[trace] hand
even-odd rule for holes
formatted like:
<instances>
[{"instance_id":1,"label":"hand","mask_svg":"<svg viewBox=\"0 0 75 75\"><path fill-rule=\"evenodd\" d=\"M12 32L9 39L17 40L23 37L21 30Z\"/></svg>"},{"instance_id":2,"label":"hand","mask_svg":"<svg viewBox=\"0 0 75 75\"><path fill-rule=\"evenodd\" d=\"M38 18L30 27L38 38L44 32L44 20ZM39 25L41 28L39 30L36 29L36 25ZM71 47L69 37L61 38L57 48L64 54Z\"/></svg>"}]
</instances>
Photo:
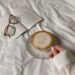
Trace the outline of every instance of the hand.
<instances>
[{"instance_id":1,"label":"hand","mask_svg":"<svg viewBox=\"0 0 75 75\"><path fill-rule=\"evenodd\" d=\"M60 46L56 45L56 46L51 47L51 51L49 55L50 58L52 58L56 56L58 54L64 50L64 48Z\"/></svg>"}]
</instances>

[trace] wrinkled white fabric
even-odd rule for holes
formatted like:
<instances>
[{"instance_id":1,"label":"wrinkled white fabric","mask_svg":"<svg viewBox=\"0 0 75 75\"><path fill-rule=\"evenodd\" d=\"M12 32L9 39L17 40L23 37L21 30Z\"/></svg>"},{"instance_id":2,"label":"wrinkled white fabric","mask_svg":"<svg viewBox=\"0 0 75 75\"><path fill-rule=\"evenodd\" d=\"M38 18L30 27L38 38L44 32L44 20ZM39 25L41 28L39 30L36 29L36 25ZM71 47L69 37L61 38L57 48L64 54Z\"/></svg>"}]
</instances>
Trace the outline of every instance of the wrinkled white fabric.
<instances>
[{"instance_id":1,"label":"wrinkled white fabric","mask_svg":"<svg viewBox=\"0 0 75 75\"><path fill-rule=\"evenodd\" d=\"M24 60L23 60L23 56L24 56L24 50L23 47L24 47L24 41L22 40L22 37L19 38L18 40L16 40L15 42L11 42L7 40L3 36L2 37L0 37L0 43L1 45L0 45L0 75L21 75L21 72L22 72L22 64ZM13 51L13 50L15 50ZM18 40L19 40L19 41ZM18 42L17 41L18 41Z\"/></svg>"},{"instance_id":2,"label":"wrinkled white fabric","mask_svg":"<svg viewBox=\"0 0 75 75\"><path fill-rule=\"evenodd\" d=\"M71 52L67 50L63 50L63 51L54 57L53 60L54 63L58 69L60 74L58 75L75 75L75 70L74 72L75 68L75 57ZM64 62L64 60L65 60L65 61Z\"/></svg>"},{"instance_id":3,"label":"wrinkled white fabric","mask_svg":"<svg viewBox=\"0 0 75 75\"><path fill-rule=\"evenodd\" d=\"M39 25L43 26L40 28L38 25L38 30L42 28L46 30L50 29L48 30L50 31L60 38L61 41L63 46L73 51L75 51L75 1L73 0L0 0L0 8L2 9L1 11L12 13L12 11L10 10L17 8L21 6L26 6L33 10L42 17L44 18L44 21ZM41 60L33 58L27 51L25 47L26 41L26 40L31 34L32 33L36 31L36 28L33 28L32 30L27 33L25 33L25 37L21 36L18 38L16 39L18 40L12 43L7 41L7 42L2 43L2 42L1 40L0 47L0 58L1 62L0 62L1 64L0 75L59 75L59 73L57 69L54 65L52 61L50 59L46 60ZM6 13L0 13L0 17L5 14ZM1 7L3 6L4 8ZM16 43L18 44L15 44ZM4 74L1 74L2 73Z\"/></svg>"}]
</instances>

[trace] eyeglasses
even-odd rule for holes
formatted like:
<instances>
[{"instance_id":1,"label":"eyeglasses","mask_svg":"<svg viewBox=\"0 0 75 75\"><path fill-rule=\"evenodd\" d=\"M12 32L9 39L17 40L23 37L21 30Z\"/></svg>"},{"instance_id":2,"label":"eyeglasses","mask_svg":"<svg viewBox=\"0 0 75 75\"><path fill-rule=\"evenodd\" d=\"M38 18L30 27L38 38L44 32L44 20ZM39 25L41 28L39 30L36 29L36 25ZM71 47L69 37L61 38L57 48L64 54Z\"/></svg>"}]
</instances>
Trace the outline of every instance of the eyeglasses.
<instances>
[{"instance_id":1,"label":"eyeglasses","mask_svg":"<svg viewBox=\"0 0 75 75\"><path fill-rule=\"evenodd\" d=\"M9 20L9 22L4 31L4 35L7 36L9 36L9 38L14 35L15 35L16 29L13 25L17 24L18 22L18 20L16 16L10 15Z\"/></svg>"}]
</instances>

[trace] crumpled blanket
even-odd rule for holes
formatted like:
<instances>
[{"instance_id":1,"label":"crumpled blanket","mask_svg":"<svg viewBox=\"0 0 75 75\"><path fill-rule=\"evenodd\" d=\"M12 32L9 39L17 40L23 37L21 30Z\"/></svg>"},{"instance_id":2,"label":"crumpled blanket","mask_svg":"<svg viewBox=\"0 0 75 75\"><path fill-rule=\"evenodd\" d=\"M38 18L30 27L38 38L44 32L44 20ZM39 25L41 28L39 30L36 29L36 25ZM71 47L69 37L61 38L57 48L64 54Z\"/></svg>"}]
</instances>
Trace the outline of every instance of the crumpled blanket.
<instances>
[{"instance_id":1,"label":"crumpled blanket","mask_svg":"<svg viewBox=\"0 0 75 75\"><path fill-rule=\"evenodd\" d=\"M26 6L32 9L33 10L42 17L44 18L44 21L42 23L38 24L29 31L23 35L21 35L21 36L17 38L15 42L11 42L7 40L1 35L0 40L0 75L59 75L59 73L57 69L54 64L53 65L52 59L41 60L34 58L27 52L26 47L26 41L29 36L33 33L37 31L35 30L46 30L51 32L57 36L60 40L62 45L66 48L68 49L66 50L71 50L75 52L75 1L73 0L28 0L30 1L26 0L19 0L21 1L15 0L0 0L0 6L2 9L2 5L7 11L8 12L4 11L4 12L9 13L7 12L14 13L15 8L17 8L21 6ZM3 13L1 13L0 16L0 17L5 14Z\"/></svg>"}]
</instances>

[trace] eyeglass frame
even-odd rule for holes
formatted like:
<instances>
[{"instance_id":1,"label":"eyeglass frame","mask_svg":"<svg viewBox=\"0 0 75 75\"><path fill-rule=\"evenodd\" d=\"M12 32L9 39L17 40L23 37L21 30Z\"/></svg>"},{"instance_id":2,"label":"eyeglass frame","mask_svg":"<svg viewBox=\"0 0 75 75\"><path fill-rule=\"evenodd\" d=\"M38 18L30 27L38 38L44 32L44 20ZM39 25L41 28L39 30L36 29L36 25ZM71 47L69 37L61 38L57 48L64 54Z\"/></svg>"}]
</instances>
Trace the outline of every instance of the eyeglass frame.
<instances>
[{"instance_id":1,"label":"eyeglass frame","mask_svg":"<svg viewBox=\"0 0 75 75\"><path fill-rule=\"evenodd\" d=\"M5 36L9 36L10 39L10 35L11 36L15 35L16 29L15 27L10 24L16 25L15 24L19 23L17 17L13 15L10 15L9 18L9 22L7 26L5 27L4 34ZM9 27L13 28L14 32L15 33L11 34L8 33ZM13 19L16 19L16 23L13 23L11 22L12 18L13 16Z\"/></svg>"}]
</instances>

